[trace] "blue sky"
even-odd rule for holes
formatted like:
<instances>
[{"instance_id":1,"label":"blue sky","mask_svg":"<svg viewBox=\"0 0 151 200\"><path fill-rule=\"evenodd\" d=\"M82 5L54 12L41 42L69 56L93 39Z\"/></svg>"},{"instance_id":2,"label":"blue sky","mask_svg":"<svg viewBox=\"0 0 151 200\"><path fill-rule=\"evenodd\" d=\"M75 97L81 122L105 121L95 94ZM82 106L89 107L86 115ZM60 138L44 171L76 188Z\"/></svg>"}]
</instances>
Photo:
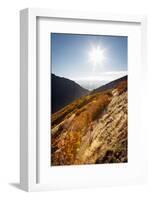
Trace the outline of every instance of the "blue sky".
<instances>
[{"instance_id":1,"label":"blue sky","mask_svg":"<svg viewBox=\"0 0 151 200\"><path fill-rule=\"evenodd\" d=\"M113 80L119 77L124 76L127 72L128 58L127 60L128 42L128 38L125 36L119 36L87 35L71 34L55 33L51 33L50 38L51 36L51 67L52 73L59 76L64 77L75 80L94 80L98 79L105 80Z\"/></svg>"}]
</instances>

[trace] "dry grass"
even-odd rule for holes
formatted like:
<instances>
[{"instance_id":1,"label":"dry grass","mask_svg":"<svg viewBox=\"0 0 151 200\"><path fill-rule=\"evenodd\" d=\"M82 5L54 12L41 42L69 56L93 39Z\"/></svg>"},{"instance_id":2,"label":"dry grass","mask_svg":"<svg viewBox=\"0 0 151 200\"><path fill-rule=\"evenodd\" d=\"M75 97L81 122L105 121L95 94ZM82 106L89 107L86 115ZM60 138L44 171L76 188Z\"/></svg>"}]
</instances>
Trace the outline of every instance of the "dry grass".
<instances>
[{"instance_id":1,"label":"dry grass","mask_svg":"<svg viewBox=\"0 0 151 200\"><path fill-rule=\"evenodd\" d=\"M81 145L83 145L83 139L88 140L88 142L91 137L91 133L93 132L93 128L97 125L98 121L106 112L107 108L113 97L112 94L112 90L107 90L109 91L92 94L92 93L73 102L59 111L52 115L52 129L57 128L51 139L52 145L52 153L51 155L52 165L65 165L78 164L82 164L80 160L78 160L77 155L79 155L81 151ZM116 137L116 142L114 142L114 145L106 146L104 146L103 155L101 151L101 157L99 157L100 151L96 149L97 152L92 152L92 157L97 155L97 159L90 159L88 163L106 163L127 162L127 124L122 124L125 126L118 130L122 133ZM127 91L127 81L122 81L117 88L119 95ZM104 136L102 136L101 142L104 141L103 145L107 145L108 140L113 142L115 138L111 138L110 133L108 139L106 137L108 133L106 131ZM111 125L109 119L103 119L108 121L106 126ZM87 149L87 145L83 148Z\"/></svg>"},{"instance_id":2,"label":"dry grass","mask_svg":"<svg viewBox=\"0 0 151 200\"><path fill-rule=\"evenodd\" d=\"M92 96L87 95L87 96L82 97L77 100L76 100L59 111L57 112L52 115L51 123L52 127L56 126L57 125L63 120L66 118L69 118L73 113L77 113L75 112L80 110L80 108L81 108L85 107L83 106L89 103L93 98L95 98L96 95L90 95Z\"/></svg>"},{"instance_id":3,"label":"dry grass","mask_svg":"<svg viewBox=\"0 0 151 200\"><path fill-rule=\"evenodd\" d=\"M123 94L122 93L127 91L127 81L125 81L127 80L123 81L118 85L117 89L119 93L119 94Z\"/></svg>"},{"instance_id":4,"label":"dry grass","mask_svg":"<svg viewBox=\"0 0 151 200\"><path fill-rule=\"evenodd\" d=\"M52 147L53 151L55 148L55 153L53 153L52 157L53 165L62 165L66 164L67 165L74 162L76 154L80 145L82 137L86 132L91 122L95 120L99 117L106 107L110 101L110 94L99 93L91 96L87 96L84 98L82 98L72 103L71 105L67 106L59 112L54 114L52 117L53 121L52 120L53 126L58 125L54 123L59 123L64 119L68 117L66 117L70 112L70 116L75 113L75 116L73 121L72 122L72 126L70 126L70 123L67 127L67 120L66 123L62 125L63 124L60 125L58 130L52 138ZM61 133L66 133L65 136L61 135L60 137Z\"/></svg>"}]
</instances>

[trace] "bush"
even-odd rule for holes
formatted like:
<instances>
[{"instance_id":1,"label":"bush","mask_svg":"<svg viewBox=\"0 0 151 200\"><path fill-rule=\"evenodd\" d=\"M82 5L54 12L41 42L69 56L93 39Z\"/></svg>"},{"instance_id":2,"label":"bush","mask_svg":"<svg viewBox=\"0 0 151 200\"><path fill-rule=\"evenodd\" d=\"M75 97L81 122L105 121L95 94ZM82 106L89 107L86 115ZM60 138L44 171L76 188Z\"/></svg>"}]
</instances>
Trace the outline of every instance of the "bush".
<instances>
[{"instance_id":1,"label":"bush","mask_svg":"<svg viewBox=\"0 0 151 200\"><path fill-rule=\"evenodd\" d=\"M127 81L123 81L118 85L117 89L119 93L119 95L122 94L122 93L127 91Z\"/></svg>"},{"instance_id":2,"label":"bush","mask_svg":"<svg viewBox=\"0 0 151 200\"><path fill-rule=\"evenodd\" d=\"M98 98L100 99L95 102L97 103L92 104L91 109L91 115L92 121L97 119L102 113L105 109L109 103L110 101L110 97L109 99L108 95L102 95Z\"/></svg>"}]
</instances>

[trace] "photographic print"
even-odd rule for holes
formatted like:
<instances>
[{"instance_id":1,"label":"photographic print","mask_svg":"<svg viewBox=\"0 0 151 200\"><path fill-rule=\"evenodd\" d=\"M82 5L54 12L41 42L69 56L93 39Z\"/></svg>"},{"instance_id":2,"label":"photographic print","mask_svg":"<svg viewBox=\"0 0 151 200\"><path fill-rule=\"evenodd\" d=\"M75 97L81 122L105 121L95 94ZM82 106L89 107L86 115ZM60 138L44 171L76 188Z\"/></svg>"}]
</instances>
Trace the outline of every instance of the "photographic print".
<instances>
[{"instance_id":1,"label":"photographic print","mask_svg":"<svg viewBox=\"0 0 151 200\"><path fill-rule=\"evenodd\" d=\"M79 34L57 33L50 33L50 45L51 53L50 57L51 63L51 72L50 76L51 80L51 128L50 132L51 136L51 140L50 147L51 151L50 166L78 165L91 164L128 163L128 92L127 88L128 82L128 36L97 35Z\"/></svg>"}]
</instances>

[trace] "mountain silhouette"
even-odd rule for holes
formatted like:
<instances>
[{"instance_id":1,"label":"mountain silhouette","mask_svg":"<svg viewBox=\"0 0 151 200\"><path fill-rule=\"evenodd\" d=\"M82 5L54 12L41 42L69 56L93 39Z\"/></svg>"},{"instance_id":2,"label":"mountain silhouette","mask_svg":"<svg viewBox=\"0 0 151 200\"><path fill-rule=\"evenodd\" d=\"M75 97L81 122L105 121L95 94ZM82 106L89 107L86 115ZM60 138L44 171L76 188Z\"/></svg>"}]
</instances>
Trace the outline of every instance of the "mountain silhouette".
<instances>
[{"instance_id":1,"label":"mountain silhouette","mask_svg":"<svg viewBox=\"0 0 151 200\"><path fill-rule=\"evenodd\" d=\"M109 83L102 86L93 90L91 93L93 93L102 92L107 90L116 88L119 83L123 81L127 81L127 76L128 78L127 74L126 76L120 78L110 82Z\"/></svg>"},{"instance_id":2,"label":"mountain silhouette","mask_svg":"<svg viewBox=\"0 0 151 200\"><path fill-rule=\"evenodd\" d=\"M73 101L87 94L88 94L89 91L81 87L80 85L73 81L63 77L56 76L55 74L51 74L51 87L52 91L51 98L52 103L51 106L52 113L54 113L56 112L65 106L69 104Z\"/></svg>"}]
</instances>

